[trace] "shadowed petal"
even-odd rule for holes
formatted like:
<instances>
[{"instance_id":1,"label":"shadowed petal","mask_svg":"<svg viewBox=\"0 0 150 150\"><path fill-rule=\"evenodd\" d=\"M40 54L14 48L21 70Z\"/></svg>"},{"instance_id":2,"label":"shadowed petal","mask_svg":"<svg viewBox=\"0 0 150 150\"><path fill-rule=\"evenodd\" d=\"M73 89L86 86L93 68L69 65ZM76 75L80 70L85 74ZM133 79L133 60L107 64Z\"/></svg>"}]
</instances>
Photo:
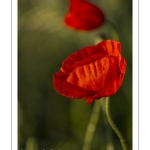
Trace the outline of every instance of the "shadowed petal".
<instances>
[{"instance_id":1,"label":"shadowed petal","mask_svg":"<svg viewBox=\"0 0 150 150\"><path fill-rule=\"evenodd\" d=\"M67 82L66 77L67 79L67 75L62 72L58 72L54 75L53 80L53 82L55 90L60 93L64 96L69 97L67 98L72 98L85 99L89 96L92 95L91 91L87 90L85 90L81 88L76 85L73 85Z\"/></svg>"},{"instance_id":2,"label":"shadowed petal","mask_svg":"<svg viewBox=\"0 0 150 150\"><path fill-rule=\"evenodd\" d=\"M116 78L113 78L115 79L111 82L110 82L108 86L104 88L101 92L93 96L93 98L97 99L97 98L101 97L105 97L113 95L116 93L122 84L126 69L126 63L125 59L120 56L118 62L119 67L120 71L120 73L118 77L116 74ZM112 74L115 74L114 70L115 71L113 68L114 72L113 70Z\"/></svg>"}]
</instances>

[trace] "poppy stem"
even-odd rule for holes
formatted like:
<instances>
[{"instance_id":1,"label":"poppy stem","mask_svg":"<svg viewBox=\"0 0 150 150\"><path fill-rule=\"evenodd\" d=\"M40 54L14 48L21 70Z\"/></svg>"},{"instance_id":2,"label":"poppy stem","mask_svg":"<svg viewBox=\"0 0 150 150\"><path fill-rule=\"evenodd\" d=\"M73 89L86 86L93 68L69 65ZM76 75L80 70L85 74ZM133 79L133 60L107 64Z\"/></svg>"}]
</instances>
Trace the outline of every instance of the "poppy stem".
<instances>
[{"instance_id":1,"label":"poppy stem","mask_svg":"<svg viewBox=\"0 0 150 150\"><path fill-rule=\"evenodd\" d=\"M112 35L114 39L118 40L119 42L120 40L120 38L119 33L120 33L118 28L117 27L112 21L108 20L107 19L107 23L113 28L112 32L113 31Z\"/></svg>"},{"instance_id":2,"label":"poppy stem","mask_svg":"<svg viewBox=\"0 0 150 150\"><path fill-rule=\"evenodd\" d=\"M97 125L100 112L100 107L101 109L100 102L99 100L95 100L94 103L91 115L87 128L84 140L84 142L82 150L89 150L91 149L92 141L96 127L96 125Z\"/></svg>"},{"instance_id":3,"label":"poppy stem","mask_svg":"<svg viewBox=\"0 0 150 150\"><path fill-rule=\"evenodd\" d=\"M127 150L127 145L126 147L125 141L121 133L116 126L113 121L110 115L109 108L110 101L109 97L106 97L106 115L108 119L108 121L110 124L112 128L115 132L120 140L123 150Z\"/></svg>"},{"instance_id":4,"label":"poppy stem","mask_svg":"<svg viewBox=\"0 0 150 150\"><path fill-rule=\"evenodd\" d=\"M101 104L103 119L104 125L106 129L105 131L104 129L105 139L105 144L106 142L105 146L106 144L106 150L114 150L114 147L112 143L113 143L112 131L110 126L107 120L106 113L106 102L104 97L102 101L101 99Z\"/></svg>"}]
</instances>

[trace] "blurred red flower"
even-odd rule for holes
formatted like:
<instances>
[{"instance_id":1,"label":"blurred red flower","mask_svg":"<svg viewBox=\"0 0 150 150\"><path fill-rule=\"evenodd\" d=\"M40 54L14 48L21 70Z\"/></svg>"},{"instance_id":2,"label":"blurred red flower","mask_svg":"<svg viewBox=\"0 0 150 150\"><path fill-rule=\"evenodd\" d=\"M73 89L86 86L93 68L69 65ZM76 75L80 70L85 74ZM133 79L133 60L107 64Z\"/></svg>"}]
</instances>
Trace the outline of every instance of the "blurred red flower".
<instances>
[{"instance_id":1,"label":"blurred red flower","mask_svg":"<svg viewBox=\"0 0 150 150\"><path fill-rule=\"evenodd\" d=\"M65 24L72 28L82 30L90 30L98 28L104 21L104 15L101 9L96 6L85 0L70 0L70 8L68 14L66 15L64 20Z\"/></svg>"},{"instance_id":2,"label":"blurred red flower","mask_svg":"<svg viewBox=\"0 0 150 150\"><path fill-rule=\"evenodd\" d=\"M113 95L117 92L121 85L125 74L126 67L126 63L125 59L121 56L121 46L119 42L112 40L106 40L101 42L94 46L89 46L82 49L76 52L71 55L66 59L63 61L62 66L59 72L56 73L53 78L54 87L56 90L58 92L64 96L70 98L85 99L87 104L91 103L94 100Z\"/></svg>"}]
</instances>

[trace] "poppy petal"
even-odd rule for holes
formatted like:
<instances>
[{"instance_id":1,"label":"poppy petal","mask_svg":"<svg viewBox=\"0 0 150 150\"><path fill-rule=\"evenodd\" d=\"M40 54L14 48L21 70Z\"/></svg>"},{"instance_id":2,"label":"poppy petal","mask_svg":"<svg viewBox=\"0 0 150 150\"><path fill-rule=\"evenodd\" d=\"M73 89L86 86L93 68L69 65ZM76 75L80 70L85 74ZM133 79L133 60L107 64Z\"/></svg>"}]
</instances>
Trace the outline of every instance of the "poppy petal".
<instances>
[{"instance_id":1,"label":"poppy petal","mask_svg":"<svg viewBox=\"0 0 150 150\"><path fill-rule=\"evenodd\" d=\"M73 70L79 66L87 65L91 63L92 62L94 62L103 58L104 56L105 58L105 55L97 54L90 57L86 57L88 58L81 60L83 61L76 62L72 65L68 66L68 68L62 69L62 68L60 69L67 73L69 73L73 71Z\"/></svg>"},{"instance_id":2,"label":"poppy petal","mask_svg":"<svg viewBox=\"0 0 150 150\"><path fill-rule=\"evenodd\" d=\"M121 54L121 47L120 43L114 40L105 40L99 43L95 46L97 50L98 49L101 49L101 51L104 51L102 52L110 56L120 56Z\"/></svg>"},{"instance_id":3,"label":"poppy petal","mask_svg":"<svg viewBox=\"0 0 150 150\"><path fill-rule=\"evenodd\" d=\"M63 61L62 66L62 67L65 71L66 68L66 70L76 63L81 61L89 57L89 55L90 57L92 53L90 53L94 50L93 46L89 46L87 47L86 47L76 52L75 52Z\"/></svg>"},{"instance_id":4,"label":"poppy petal","mask_svg":"<svg viewBox=\"0 0 150 150\"><path fill-rule=\"evenodd\" d=\"M117 71L115 76L115 70L114 68L112 73L115 77L116 75L116 79L115 79L111 82L110 83L107 87L104 88L101 92L96 95L93 96L93 98L97 98L96 99L100 97L105 97L113 95L116 93L122 84L123 79L125 74L126 68L126 62L124 58L120 57L119 58L119 65L120 73L118 77L117 74L118 74Z\"/></svg>"},{"instance_id":5,"label":"poppy petal","mask_svg":"<svg viewBox=\"0 0 150 150\"><path fill-rule=\"evenodd\" d=\"M117 68L118 59L114 57L109 57L111 58L106 57L102 58L102 59L89 64L77 67L71 72L67 79L67 82L72 83L70 84L76 85L83 89L88 90L90 90L93 95L102 91L107 87L108 87L111 82L117 78L120 73L119 66Z\"/></svg>"},{"instance_id":6,"label":"poppy petal","mask_svg":"<svg viewBox=\"0 0 150 150\"><path fill-rule=\"evenodd\" d=\"M88 104L92 103L95 99L93 97L91 98L90 98L86 100L86 104Z\"/></svg>"},{"instance_id":7,"label":"poppy petal","mask_svg":"<svg viewBox=\"0 0 150 150\"><path fill-rule=\"evenodd\" d=\"M105 40L101 42L94 46L88 46L80 50L79 50L71 55L66 59L63 61L62 66L62 70L68 70L68 68L73 67L74 64L86 59L89 57L93 56L94 55L98 54L102 56L109 56L107 55L117 56L121 55L121 47L120 43L114 40Z\"/></svg>"},{"instance_id":8,"label":"poppy petal","mask_svg":"<svg viewBox=\"0 0 150 150\"><path fill-rule=\"evenodd\" d=\"M65 96L69 98L75 98L82 99L86 99L88 95L90 92L88 89L87 91L81 88L76 85L73 85L69 83L66 81L67 75L65 73L61 72L57 72L54 76L53 78L53 82L55 90L60 93L64 96Z\"/></svg>"}]
</instances>

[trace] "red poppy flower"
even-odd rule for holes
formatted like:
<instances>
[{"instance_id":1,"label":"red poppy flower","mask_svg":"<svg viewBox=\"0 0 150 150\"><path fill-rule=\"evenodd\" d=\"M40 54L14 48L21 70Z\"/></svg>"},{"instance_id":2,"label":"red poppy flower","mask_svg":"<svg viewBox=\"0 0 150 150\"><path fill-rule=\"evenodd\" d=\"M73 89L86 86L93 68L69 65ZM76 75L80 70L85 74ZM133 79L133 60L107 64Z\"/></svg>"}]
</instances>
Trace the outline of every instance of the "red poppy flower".
<instances>
[{"instance_id":1,"label":"red poppy flower","mask_svg":"<svg viewBox=\"0 0 150 150\"><path fill-rule=\"evenodd\" d=\"M112 40L106 40L101 42L94 46L89 46L82 49L76 52L71 55L66 59L63 61L62 66L59 72L56 73L53 78L54 87L56 90L58 92L64 96L70 98L85 99L87 104L92 102L94 100L113 95L117 92L121 85L125 74L126 67L126 63L125 59L121 56L121 46L119 42Z\"/></svg>"},{"instance_id":2,"label":"red poppy flower","mask_svg":"<svg viewBox=\"0 0 150 150\"><path fill-rule=\"evenodd\" d=\"M70 9L64 20L65 24L72 28L78 29L81 30L91 30L99 27L104 21L104 15L101 9L96 6L85 0L70 0Z\"/></svg>"}]
</instances>

